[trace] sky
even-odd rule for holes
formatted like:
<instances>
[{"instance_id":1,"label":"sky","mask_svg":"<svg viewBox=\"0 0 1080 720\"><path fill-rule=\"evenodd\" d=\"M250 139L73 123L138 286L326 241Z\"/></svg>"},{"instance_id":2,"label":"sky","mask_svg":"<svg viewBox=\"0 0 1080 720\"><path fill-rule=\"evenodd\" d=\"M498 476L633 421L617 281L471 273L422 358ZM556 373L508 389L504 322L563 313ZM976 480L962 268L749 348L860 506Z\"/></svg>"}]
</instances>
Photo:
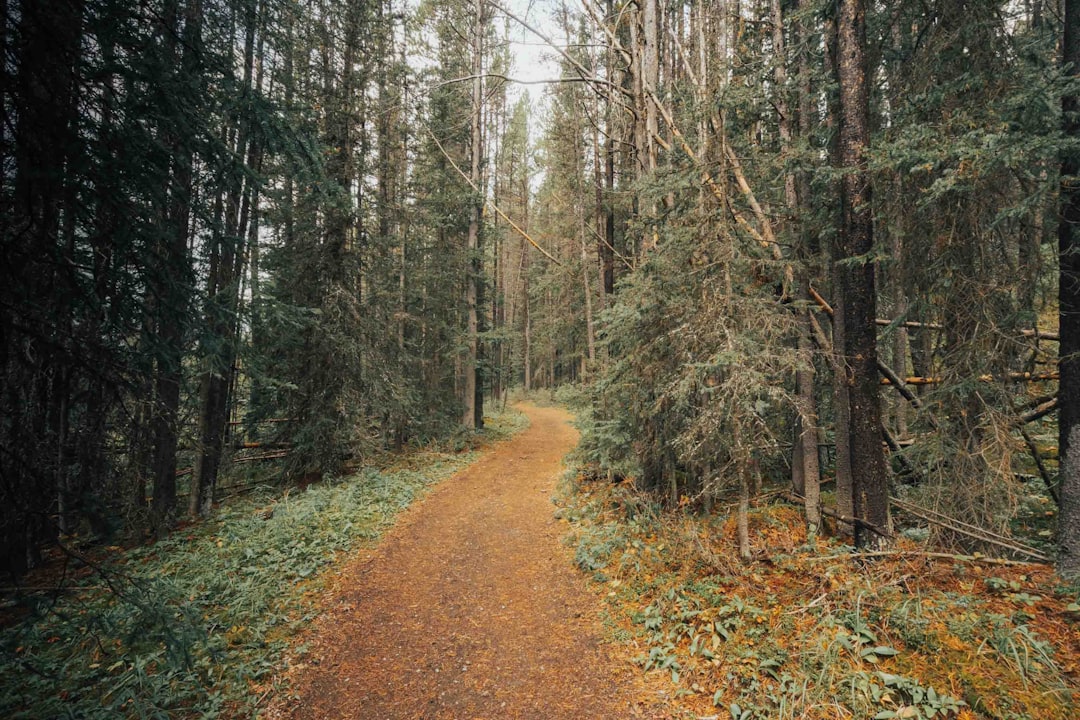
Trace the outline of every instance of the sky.
<instances>
[{"instance_id":1,"label":"sky","mask_svg":"<svg viewBox=\"0 0 1080 720\"><path fill-rule=\"evenodd\" d=\"M515 64L515 77L530 81L553 78L558 76L558 69L549 49L544 46L541 40L519 24L511 20L511 30L512 54ZM558 6L559 0L504 0L505 6L515 14L539 29L550 37L557 34L552 12Z\"/></svg>"},{"instance_id":2,"label":"sky","mask_svg":"<svg viewBox=\"0 0 1080 720\"><path fill-rule=\"evenodd\" d=\"M511 19L510 26L511 56L513 60L512 77L532 83L558 78L559 68L551 50L536 36ZM503 0L507 9L549 37L558 36L552 13L562 0ZM508 99L511 107L526 90L530 98L533 110L530 114L530 134L535 141L543 115L545 86L541 84L513 84L508 89Z\"/></svg>"}]
</instances>

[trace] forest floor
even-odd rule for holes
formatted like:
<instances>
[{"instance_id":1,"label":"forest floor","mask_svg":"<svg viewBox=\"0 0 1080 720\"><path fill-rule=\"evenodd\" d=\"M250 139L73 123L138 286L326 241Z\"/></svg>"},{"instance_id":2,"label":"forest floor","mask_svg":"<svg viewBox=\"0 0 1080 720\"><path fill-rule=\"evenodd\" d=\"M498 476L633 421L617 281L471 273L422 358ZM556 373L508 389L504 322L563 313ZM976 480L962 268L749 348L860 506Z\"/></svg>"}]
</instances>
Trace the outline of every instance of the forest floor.
<instances>
[{"instance_id":1,"label":"forest floor","mask_svg":"<svg viewBox=\"0 0 1080 720\"><path fill-rule=\"evenodd\" d=\"M354 718L387 719L410 718L668 718L665 694L618 654L626 651L605 641L599 621L603 602L574 566L570 552L559 540L566 526L555 519L552 501L566 456L578 438L565 410L522 405L532 425L438 487L425 500L411 507L378 546L352 558L327 586L323 614L304 637L288 672L292 692L273 703L267 715L273 718L317 719Z\"/></svg>"}]
</instances>

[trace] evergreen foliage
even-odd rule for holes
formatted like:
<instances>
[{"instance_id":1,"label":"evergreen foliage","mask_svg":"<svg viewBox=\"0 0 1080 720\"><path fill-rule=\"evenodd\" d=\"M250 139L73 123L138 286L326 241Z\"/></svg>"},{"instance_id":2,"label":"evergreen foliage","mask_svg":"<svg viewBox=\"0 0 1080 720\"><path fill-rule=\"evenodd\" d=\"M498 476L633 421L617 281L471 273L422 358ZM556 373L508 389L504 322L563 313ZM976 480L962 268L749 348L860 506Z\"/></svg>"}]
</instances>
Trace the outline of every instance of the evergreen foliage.
<instances>
[{"instance_id":1,"label":"evergreen foliage","mask_svg":"<svg viewBox=\"0 0 1080 720\"><path fill-rule=\"evenodd\" d=\"M285 484L335 478L384 451L482 428L485 402L505 402L508 385L551 391L570 385L583 396L581 456L595 477L629 478L670 506L738 502L743 556L748 505L763 483L787 485L804 498L811 537L824 525L867 546L894 537L889 497L935 514L935 540L974 550L1005 541L1021 520L1024 495L1043 492L1073 514L1079 484L1063 463L1080 396L1073 387L1073 224L1077 137L1073 28L1041 1L941 0L925 3L805 0L560 3L542 23L487 0L421 3L275 0L5 0L0 15L0 212L0 567L16 583L54 545L166 538L182 514L207 517L242 463L257 463ZM542 95L514 94L511 34L519 30L548 47L556 68ZM1070 521L1061 525L1063 548L1080 532Z\"/></svg>"}]
</instances>

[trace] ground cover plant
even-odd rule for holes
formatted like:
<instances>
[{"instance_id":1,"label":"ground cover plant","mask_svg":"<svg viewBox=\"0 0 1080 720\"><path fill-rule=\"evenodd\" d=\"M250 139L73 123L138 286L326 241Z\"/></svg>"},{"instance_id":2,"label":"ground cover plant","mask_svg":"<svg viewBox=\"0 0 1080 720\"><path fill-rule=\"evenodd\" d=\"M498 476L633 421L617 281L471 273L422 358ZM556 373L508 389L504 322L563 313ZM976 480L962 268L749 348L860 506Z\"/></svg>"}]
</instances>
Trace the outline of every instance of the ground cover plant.
<instances>
[{"instance_id":1,"label":"ground cover plant","mask_svg":"<svg viewBox=\"0 0 1080 720\"><path fill-rule=\"evenodd\" d=\"M573 527L568 537L578 564L605 593L611 636L624 643L644 671L670 677L671 691L691 713L722 718L850 718L1069 719L1077 717L1080 685L1080 613L1075 586L1063 586L1051 567L936 552L907 537L885 553L857 553L831 539L808 545L801 510L773 496L758 503L749 513L753 561L738 561L735 514L721 507L710 513L666 510L628 485L573 479L564 484L558 515Z\"/></svg>"},{"instance_id":2,"label":"ground cover plant","mask_svg":"<svg viewBox=\"0 0 1080 720\"><path fill-rule=\"evenodd\" d=\"M489 421L488 429L475 441L412 452L384 469L365 469L346 477L283 492L270 486L224 505L212 520L186 528L155 544L128 550L111 547L108 556L97 561L71 550L62 586L53 591L16 597L26 617L0 631L0 716L7 718L136 718L249 716L276 686L281 657L293 633L319 612L319 590L340 555L376 540L392 524L396 515L437 483L477 459L479 443L502 438L524 427L525 418L512 410Z\"/></svg>"}]
</instances>

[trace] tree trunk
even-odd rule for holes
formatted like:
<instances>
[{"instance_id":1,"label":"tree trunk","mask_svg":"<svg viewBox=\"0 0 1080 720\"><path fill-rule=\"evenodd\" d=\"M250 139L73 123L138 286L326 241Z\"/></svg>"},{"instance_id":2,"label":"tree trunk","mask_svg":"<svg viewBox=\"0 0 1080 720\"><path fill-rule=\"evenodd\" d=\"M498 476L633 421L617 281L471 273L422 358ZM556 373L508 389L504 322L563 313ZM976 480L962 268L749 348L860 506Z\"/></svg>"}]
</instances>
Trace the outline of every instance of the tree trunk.
<instances>
[{"instance_id":1,"label":"tree trunk","mask_svg":"<svg viewBox=\"0 0 1080 720\"><path fill-rule=\"evenodd\" d=\"M615 197L614 193L616 160L615 139L615 130L613 118L613 102L607 102L605 109L605 127L606 133L604 175L604 187L606 194L603 210L603 228L599 230L602 237L600 258L601 272L601 294L607 297L614 293L614 251L616 240ZM607 60L607 77L610 82L616 82L616 62L615 53L609 49ZM613 17L613 0L607 0L607 17Z\"/></svg>"},{"instance_id":2,"label":"tree trunk","mask_svg":"<svg viewBox=\"0 0 1080 720\"><path fill-rule=\"evenodd\" d=\"M176 503L176 459L185 328L190 289L190 260L188 248L193 203L194 139L170 130L169 146L174 159L174 168L169 187L169 200L166 219L168 229L162 247L162 264L158 271L156 294L158 360L154 384L155 410L151 425L153 447L151 473L153 480L151 507L151 521L154 532L160 535L170 526ZM194 84L192 102L199 104L203 83L194 81L201 70L201 44L202 0L190 0L185 10L180 73L185 83Z\"/></svg>"},{"instance_id":3,"label":"tree trunk","mask_svg":"<svg viewBox=\"0 0 1080 720\"><path fill-rule=\"evenodd\" d=\"M482 407L478 402L478 395L482 399L482 390L478 381L479 341L478 307L480 274L479 239L482 204L480 176L482 143L483 63L483 0L474 0L474 24L472 34L472 68L474 76L472 80L472 121L470 135L470 178L475 196L471 206L466 249L466 267L467 349L463 364L464 375L463 392L464 410L461 423L467 428L476 429L482 426Z\"/></svg>"},{"instance_id":4,"label":"tree trunk","mask_svg":"<svg viewBox=\"0 0 1080 720\"><path fill-rule=\"evenodd\" d=\"M877 363L875 266L868 258L873 246L873 228L870 179L865 156L869 140L869 88L865 58L866 28L866 0L840 0L838 27L838 74L840 105L839 161L845 173L841 183L842 220L834 257L838 282L837 328L841 329L841 349L844 362L844 377L848 390L848 440L853 484L852 489L854 516L878 528L888 528L888 476L880 434L881 418ZM859 523L855 529L856 546L863 547L880 544L882 538Z\"/></svg>"},{"instance_id":5,"label":"tree trunk","mask_svg":"<svg viewBox=\"0 0 1080 720\"><path fill-rule=\"evenodd\" d=\"M188 511L190 515L206 517L210 514L222 458L223 446L228 425L230 392L236 359L237 314L244 256L241 245L247 234L254 191L240 166L226 169L227 196L224 227L214 230L214 245L207 291L205 322L213 337L212 348L203 348L205 370L201 380L199 422L199 455L194 465ZM241 87L249 95L253 92L256 29L258 14L256 0L249 0L245 22L244 78ZM242 159L247 168L254 170L258 153L256 142L250 141L252 120L245 112L244 117L233 117L238 126L234 157Z\"/></svg>"},{"instance_id":6,"label":"tree trunk","mask_svg":"<svg viewBox=\"0 0 1080 720\"><path fill-rule=\"evenodd\" d=\"M1058 231L1060 272L1059 287L1059 370L1059 453L1060 461L1058 538L1059 550L1058 568L1062 574L1071 577L1080 576L1080 177L1080 159L1075 151L1068 150L1063 153L1061 165L1060 216ZM1080 75L1080 0L1064 0L1064 34L1062 46L1062 63L1068 75L1074 78ZM1063 113L1064 133L1071 138L1080 138L1080 99L1074 93L1063 97Z\"/></svg>"}]
</instances>

